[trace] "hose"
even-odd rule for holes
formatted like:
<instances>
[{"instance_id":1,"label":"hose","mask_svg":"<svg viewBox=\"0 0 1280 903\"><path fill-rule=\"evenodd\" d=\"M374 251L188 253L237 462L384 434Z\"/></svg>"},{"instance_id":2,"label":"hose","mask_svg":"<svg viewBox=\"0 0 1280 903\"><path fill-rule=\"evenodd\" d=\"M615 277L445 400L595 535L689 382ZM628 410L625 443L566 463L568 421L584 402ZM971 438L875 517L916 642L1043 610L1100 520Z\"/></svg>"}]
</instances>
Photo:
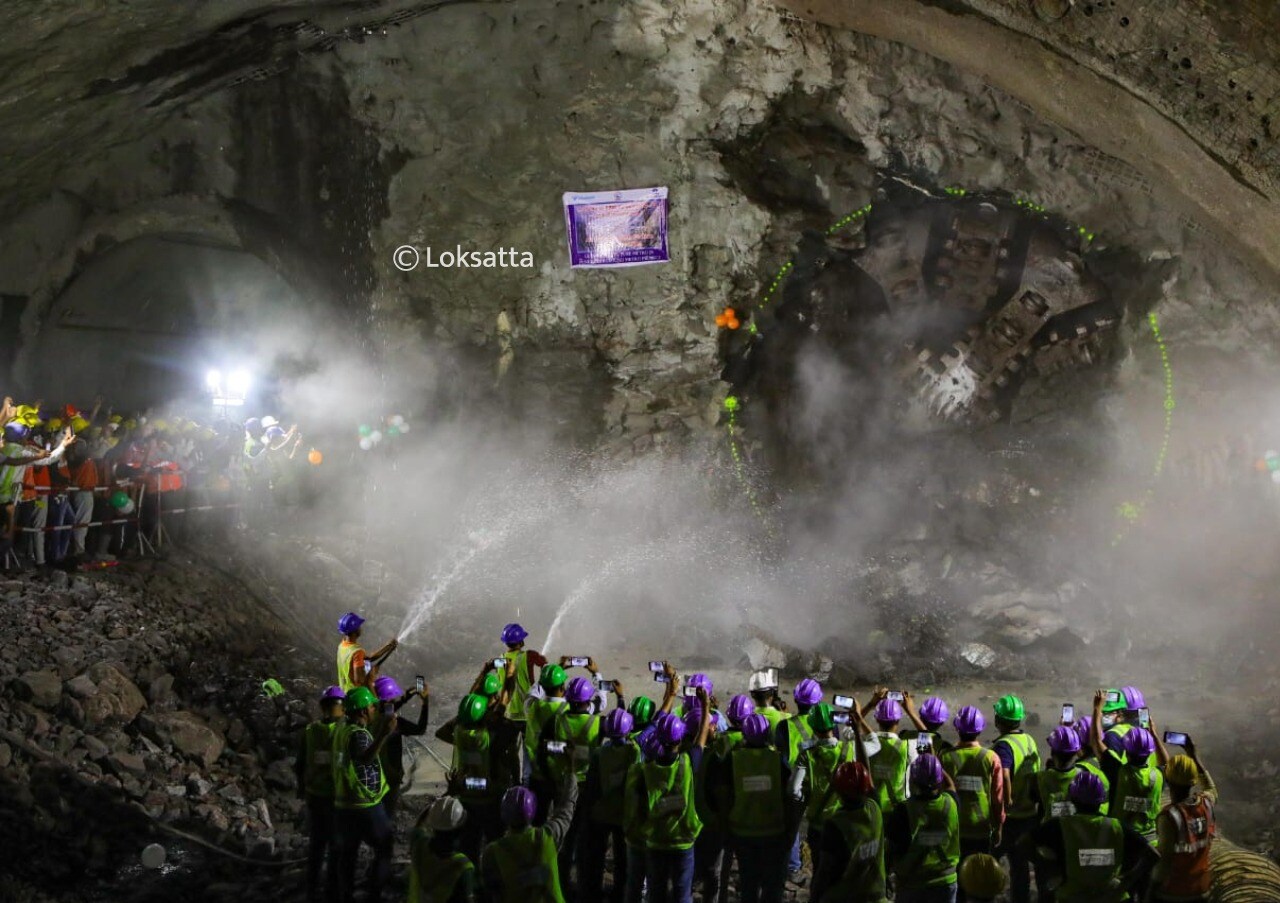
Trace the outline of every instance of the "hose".
<instances>
[{"instance_id":1,"label":"hose","mask_svg":"<svg viewBox=\"0 0 1280 903\"><path fill-rule=\"evenodd\" d=\"M1210 898L1211 903L1264 903L1268 901L1280 901L1280 866L1265 856L1245 850L1219 836L1215 838L1210 851L1210 864L1213 880Z\"/></svg>"}]
</instances>

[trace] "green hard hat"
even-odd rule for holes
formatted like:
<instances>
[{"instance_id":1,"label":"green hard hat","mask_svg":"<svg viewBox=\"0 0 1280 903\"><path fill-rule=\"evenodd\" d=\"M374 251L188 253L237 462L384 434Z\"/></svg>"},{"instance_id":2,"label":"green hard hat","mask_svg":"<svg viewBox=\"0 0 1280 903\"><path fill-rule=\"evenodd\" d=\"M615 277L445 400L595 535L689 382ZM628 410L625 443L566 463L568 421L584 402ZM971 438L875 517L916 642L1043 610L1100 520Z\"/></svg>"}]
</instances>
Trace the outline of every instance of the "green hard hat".
<instances>
[{"instance_id":1,"label":"green hard hat","mask_svg":"<svg viewBox=\"0 0 1280 903\"><path fill-rule=\"evenodd\" d=\"M635 721L637 727L642 727L648 724L652 720L654 712L656 706L652 699L645 696L638 696L632 700L629 710Z\"/></svg>"},{"instance_id":2,"label":"green hard hat","mask_svg":"<svg viewBox=\"0 0 1280 903\"><path fill-rule=\"evenodd\" d=\"M809 727L816 733L822 733L831 731L835 729L832 707L826 703L817 703L808 714Z\"/></svg>"},{"instance_id":3,"label":"green hard hat","mask_svg":"<svg viewBox=\"0 0 1280 903\"><path fill-rule=\"evenodd\" d=\"M539 682L543 689L550 691L564 686L567 679L566 671L559 665L552 664L544 667L541 672Z\"/></svg>"},{"instance_id":4,"label":"green hard hat","mask_svg":"<svg viewBox=\"0 0 1280 903\"><path fill-rule=\"evenodd\" d=\"M494 671L490 671L484 678L481 688L481 693L487 697L492 697L497 695L501 689L503 684L502 678Z\"/></svg>"},{"instance_id":5,"label":"green hard hat","mask_svg":"<svg viewBox=\"0 0 1280 903\"><path fill-rule=\"evenodd\" d=\"M1023 702L1019 697L1011 694L1003 697L996 701L994 708L996 717L1006 721L1019 722L1025 718L1025 710Z\"/></svg>"},{"instance_id":6,"label":"green hard hat","mask_svg":"<svg viewBox=\"0 0 1280 903\"><path fill-rule=\"evenodd\" d=\"M359 711L376 704L377 700L373 691L366 687L361 686L355 688L348 693L345 699L344 706L348 709L354 711Z\"/></svg>"},{"instance_id":7,"label":"green hard hat","mask_svg":"<svg viewBox=\"0 0 1280 903\"><path fill-rule=\"evenodd\" d=\"M1115 688L1110 688L1106 692L1102 709L1103 713L1111 713L1126 710L1126 705L1124 695L1121 691ZM1113 694L1116 698L1115 701L1109 701Z\"/></svg>"},{"instance_id":8,"label":"green hard hat","mask_svg":"<svg viewBox=\"0 0 1280 903\"><path fill-rule=\"evenodd\" d=\"M488 700L481 694L469 693L460 701L457 718L459 722L465 725L472 725L477 724L483 719L488 707Z\"/></svg>"}]
</instances>

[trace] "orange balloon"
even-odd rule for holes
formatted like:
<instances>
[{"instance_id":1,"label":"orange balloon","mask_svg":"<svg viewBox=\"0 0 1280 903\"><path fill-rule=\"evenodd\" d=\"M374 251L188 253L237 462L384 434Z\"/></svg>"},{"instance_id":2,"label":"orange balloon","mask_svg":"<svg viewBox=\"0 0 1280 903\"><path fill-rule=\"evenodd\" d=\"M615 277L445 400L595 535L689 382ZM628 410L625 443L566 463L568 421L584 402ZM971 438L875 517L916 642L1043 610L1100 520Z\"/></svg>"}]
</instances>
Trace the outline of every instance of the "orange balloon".
<instances>
[{"instance_id":1,"label":"orange balloon","mask_svg":"<svg viewBox=\"0 0 1280 903\"><path fill-rule=\"evenodd\" d=\"M323 460L323 455L318 449L311 449L308 455L308 461L313 465L320 465Z\"/></svg>"},{"instance_id":2,"label":"orange balloon","mask_svg":"<svg viewBox=\"0 0 1280 903\"><path fill-rule=\"evenodd\" d=\"M736 314L735 309L731 307L726 307L724 311L725 316L730 319L734 318Z\"/></svg>"},{"instance_id":3,"label":"orange balloon","mask_svg":"<svg viewBox=\"0 0 1280 903\"><path fill-rule=\"evenodd\" d=\"M740 325L740 321L735 318L728 320L726 324L730 330L734 330L738 329Z\"/></svg>"},{"instance_id":4,"label":"orange balloon","mask_svg":"<svg viewBox=\"0 0 1280 903\"><path fill-rule=\"evenodd\" d=\"M727 317L723 314L716 316L715 321L716 325L720 327L724 327L728 321Z\"/></svg>"},{"instance_id":5,"label":"orange balloon","mask_svg":"<svg viewBox=\"0 0 1280 903\"><path fill-rule=\"evenodd\" d=\"M1255 461L1255 469L1260 472L1266 471L1268 467L1266 460L1260 458Z\"/></svg>"}]
</instances>

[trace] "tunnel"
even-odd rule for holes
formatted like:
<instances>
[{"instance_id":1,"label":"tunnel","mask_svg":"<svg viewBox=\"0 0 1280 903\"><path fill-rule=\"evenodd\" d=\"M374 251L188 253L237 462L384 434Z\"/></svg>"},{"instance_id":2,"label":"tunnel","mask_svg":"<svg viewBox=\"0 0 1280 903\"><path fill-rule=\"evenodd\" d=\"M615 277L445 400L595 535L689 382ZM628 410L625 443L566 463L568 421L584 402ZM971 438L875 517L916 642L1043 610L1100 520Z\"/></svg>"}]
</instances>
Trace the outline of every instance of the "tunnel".
<instances>
[{"instance_id":1,"label":"tunnel","mask_svg":"<svg viewBox=\"0 0 1280 903\"><path fill-rule=\"evenodd\" d=\"M1134 899L1279 900L1275 748L1280 510L1280 167L1272 123L1280 82L1274 3L834 0L374 0L200 5L14 4L0 53L0 395L3 417L0 607L12 641L0 650L0 900L64 903L168 900L615 899L648 883L648 899L715 900L830 901L865 879L865 897L910 900L927 867L972 898L1031 903L1074 881L1081 899L1121 885ZM531 837L547 860L516 890L501 857ZM876 834L858 878L845 829ZM907 831L926 812L939 832Z\"/></svg>"}]
</instances>

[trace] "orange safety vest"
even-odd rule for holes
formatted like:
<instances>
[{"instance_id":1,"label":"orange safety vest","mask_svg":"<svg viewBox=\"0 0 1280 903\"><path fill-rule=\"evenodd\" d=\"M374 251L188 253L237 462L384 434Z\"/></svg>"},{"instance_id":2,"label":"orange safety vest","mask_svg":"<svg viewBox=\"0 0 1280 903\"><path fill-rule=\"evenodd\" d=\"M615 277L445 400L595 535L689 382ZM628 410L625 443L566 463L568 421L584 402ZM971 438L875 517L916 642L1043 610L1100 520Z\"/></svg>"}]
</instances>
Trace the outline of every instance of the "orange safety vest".
<instances>
[{"instance_id":1,"label":"orange safety vest","mask_svg":"<svg viewBox=\"0 0 1280 903\"><path fill-rule=\"evenodd\" d=\"M47 490L50 486L50 478L47 467L43 466L38 467L28 466L24 474L23 481L24 488L21 497L21 501L48 500L49 492L36 492L36 487L42 487Z\"/></svg>"},{"instance_id":2,"label":"orange safety vest","mask_svg":"<svg viewBox=\"0 0 1280 903\"><path fill-rule=\"evenodd\" d=\"M1209 893L1212 883L1210 868L1210 849L1216 830L1213 806L1208 798L1197 793L1182 803L1169 805L1165 810L1173 820L1176 832L1171 870L1157 891L1166 896L1191 898Z\"/></svg>"},{"instance_id":3,"label":"orange safety vest","mask_svg":"<svg viewBox=\"0 0 1280 903\"><path fill-rule=\"evenodd\" d=\"M149 493L172 491L183 489L183 478L176 462L166 461L156 465L157 469L144 475L142 481Z\"/></svg>"}]
</instances>

